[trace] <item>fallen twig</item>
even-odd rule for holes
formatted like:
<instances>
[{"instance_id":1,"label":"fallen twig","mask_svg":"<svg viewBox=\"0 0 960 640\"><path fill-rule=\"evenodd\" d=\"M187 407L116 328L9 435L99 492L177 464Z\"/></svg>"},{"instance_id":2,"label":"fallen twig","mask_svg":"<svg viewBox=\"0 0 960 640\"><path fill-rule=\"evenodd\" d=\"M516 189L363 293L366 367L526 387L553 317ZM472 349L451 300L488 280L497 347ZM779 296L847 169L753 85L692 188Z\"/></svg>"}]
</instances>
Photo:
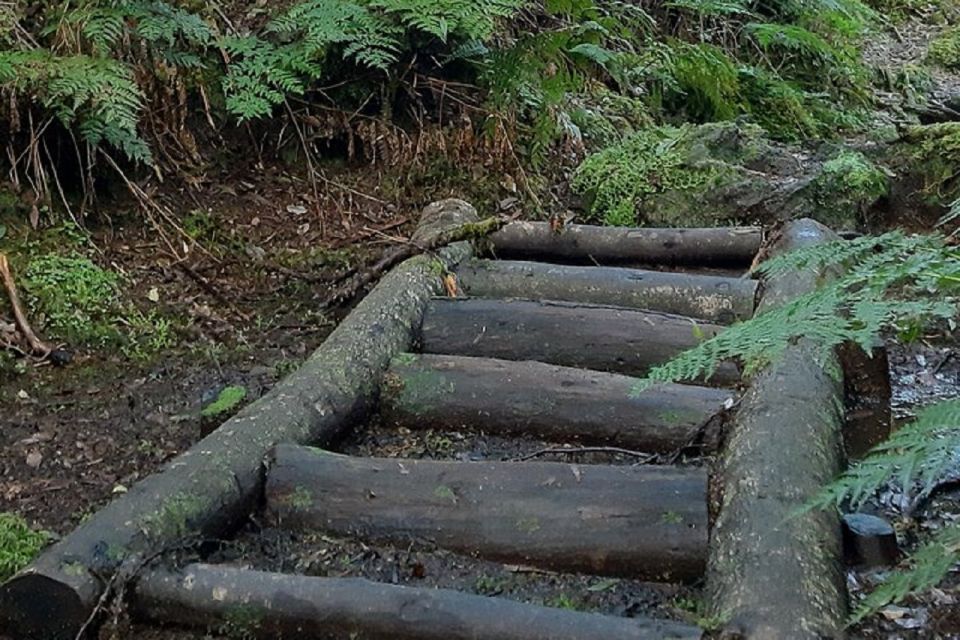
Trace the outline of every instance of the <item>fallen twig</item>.
<instances>
[{"instance_id":1,"label":"fallen twig","mask_svg":"<svg viewBox=\"0 0 960 640\"><path fill-rule=\"evenodd\" d=\"M465 224L440 234L428 243L420 244L407 240L387 252L371 266L355 274L348 280L336 288L324 304L325 307L330 307L352 299L365 287L374 281L385 272L403 260L424 253L429 253L438 248L450 243L484 237L498 230L508 221L497 217L491 217L475 223Z\"/></svg>"},{"instance_id":2,"label":"fallen twig","mask_svg":"<svg viewBox=\"0 0 960 640\"><path fill-rule=\"evenodd\" d=\"M629 456L638 458L645 462L649 462L657 458L658 454L645 453L617 447L601 446L595 447L559 448L545 448L515 459L517 461L526 461L538 457L546 455L570 455L575 454L598 453L616 454Z\"/></svg>"},{"instance_id":3,"label":"fallen twig","mask_svg":"<svg viewBox=\"0 0 960 640\"><path fill-rule=\"evenodd\" d=\"M52 352L53 348L39 338L32 329L27 319L18 295L14 279L6 255L0 252L0 274L9 299L17 328L21 332L33 354L45 358Z\"/></svg>"}]
</instances>

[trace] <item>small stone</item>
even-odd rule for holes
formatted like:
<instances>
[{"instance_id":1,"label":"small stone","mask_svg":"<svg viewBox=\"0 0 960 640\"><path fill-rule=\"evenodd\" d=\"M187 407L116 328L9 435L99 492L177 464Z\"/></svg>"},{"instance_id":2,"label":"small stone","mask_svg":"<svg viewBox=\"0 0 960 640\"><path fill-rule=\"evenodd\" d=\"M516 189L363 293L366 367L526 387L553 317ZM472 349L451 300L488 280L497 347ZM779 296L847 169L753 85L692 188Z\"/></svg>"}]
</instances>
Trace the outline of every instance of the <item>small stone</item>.
<instances>
[{"instance_id":1,"label":"small stone","mask_svg":"<svg viewBox=\"0 0 960 640\"><path fill-rule=\"evenodd\" d=\"M872 567L891 565L896 563L900 555L895 529L889 522L882 518L868 514L854 513L843 516L843 529L844 551L848 564Z\"/></svg>"},{"instance_id":2,"label":"small stone","mask_svg":"<svg viewBox=\"0 0 960 640\"><path fill-rule=\"evenodd\" d=\"M42 462L43 456L40 452L36 451L30 451L26 457L26 464L30 467L34 469L38 468Z\"/></svg>"}]
</instances>

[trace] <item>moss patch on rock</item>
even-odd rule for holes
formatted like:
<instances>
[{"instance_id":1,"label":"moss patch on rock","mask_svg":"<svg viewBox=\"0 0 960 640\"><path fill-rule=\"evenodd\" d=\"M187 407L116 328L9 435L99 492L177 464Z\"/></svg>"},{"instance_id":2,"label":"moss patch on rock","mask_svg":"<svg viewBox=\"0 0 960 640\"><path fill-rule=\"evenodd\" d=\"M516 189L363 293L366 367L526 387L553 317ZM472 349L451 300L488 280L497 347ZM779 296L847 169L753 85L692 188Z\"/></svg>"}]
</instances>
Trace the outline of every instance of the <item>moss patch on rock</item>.
<instances>
[{"instance_id":1,"label":"moss patch on rock","mask_svg":"<svg viewBox=\"0 0 960 640\"><path fill-rule=\"evenodd\" d=\"M835 228L855 228L863 221L867 211L889 192L889 182L885 172L860 152L843 150L824 163L813 183L812 188L817 207L815 217L821 222Z\"/></svg>"}]
</instances>

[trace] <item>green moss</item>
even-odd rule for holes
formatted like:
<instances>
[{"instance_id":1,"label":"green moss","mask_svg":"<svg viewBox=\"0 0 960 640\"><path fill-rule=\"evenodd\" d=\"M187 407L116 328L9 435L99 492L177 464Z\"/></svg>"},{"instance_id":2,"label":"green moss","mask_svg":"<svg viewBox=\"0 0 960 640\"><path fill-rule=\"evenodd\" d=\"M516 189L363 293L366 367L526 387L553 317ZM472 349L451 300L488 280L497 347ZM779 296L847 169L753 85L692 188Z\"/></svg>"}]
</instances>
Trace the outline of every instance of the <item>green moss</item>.
<instances>
[{"instance_id":1,"label":"green moss","mask_svg":"<svg viewBox=\"0 0 960 640\"><path fill-rule=\"evenodd\" d=\"M391 385L397 394L399 404L413 412L425 411L433 407L438 399L456 392L455 384L439 372L432 370L417 370L393 379Z\"/></svg>"},{"instance_id":2,"label":"green moss","mask_svg":"<svg viewBox=\"0 0 960 640\"><path fill-rule=\"evenodd\" d=\"M29 564L46 544L49 538L47 533L33 530L23 518L15 514L3 512L0 516L0 582L4 581Z\"/></svg>"},{"instance_id":3,"label":"green moss","mask_svg":"<svg viewBox=\"0 0 960 640\"><path fill-rule=\"evenodd\" d=\"M313 502L312 492L304 486L297 486L292 493L288 494L282 499L282 503L294 509L305 509L311 506Z\"/></svg>"},{"instance_id":4,"label":"green moss","mask_svg":"<svg viewBox=\"0 0 960 640\"><path fill-rule=\"evenodd\" d=\"M179 493L165 500L156 513L150 514L143 518L142 527L148 535L166 539L175 539L184 537L192 532L191 521L203 511L206 505L205 501L199 496L187 493Z\"/></svg>"},{"instance_id":5,"label":"green moss","mask_svg":"<svg viewBox=\"0 0 960 640\"><path fill-rule=\"evenodd\" d=\"M531 534L537 531L541 528L541 525L538 518L534 517L527 518L523 518L517 521L516 526L519 531L529 534Z\"/></svg>"},{"instance_id":6,"label":"green moss","mask_svg":"<svg viewBox=\"0 0 960 640\"><path fill-rule=\"evenodd\" d=\"M404 352L399 354L398 354L391 359L391 366L407 366L415 364L419 359L419 355L411 353Z\"/></svg>"},{"instance_id":7,"label":"green moss","mask_svg":"<svg viewBox=\"0 0 960 640\"><path fill-rule=\"evenodd\" d=\"M895 148L897 156L907 160L906 170L918 176L924 199L934 204L950 203L960 195L960 122L948 122L929 125L910 127L903 132L900 145Z\"/></svg>"},{"instance_id":8,"label":"green moss","mask_svg":"<svg viewBox=\"0 0 960 640\"><path fill-rule=\"evenodd\" d=\"M855 227L869 208L888 193L889 187L888 178L884 172L861 153L845 150L824 164L813 185L817 207L817 216L820 221L831 226L841 228Z\"/></svg>"},{"instance_id":9,"label":"green moss","mask_svg":"<svg viewBox=\"0 0 960 640\"><path fill-rule=\"evenodd\" d=\"M124 281L116 272L101 267L76 250L65 253L38 253L29 259L23 274L22 286L26 302L33 316L38 318L43 331L53 340L64 340L72 345L99 348L118 346L127 357L143 359L175 343L172 321L154 311L143 312L129 302L124 302L122 292Z\"/></svg>"},{"instance_id":10,"label":"green moss","mask_svg":"<svg viewBox=\"0 0 960 640\"><path fill-rule=\"evenodd\" d=\"M264 612L258 607L254 605L237 605L227 610L224 614L222 624L217 628L218 633L235 640L251 640L255 638L264 618Z\"/></svg>"},{"instance_id":11,"label":"green moss","mask_svg":"<svg viewBox=\"0 0 960 640\"><path fill-rule=\"evenodd\" d=\"M205 418L214 418L226 414L235 410L242 401L246 398L247 392L243 386L228 386L221 390L216 400L204 408L201 412L201 416Z\"/></svg>"},{"instance_id":12,"label":"green moss","mask_svg":"<svg viewBox=\"0 0 960 640\"><path fill-rule=\"evenodd\" d=\"M457 501L456 496L453 490L449 487L445 485L440 485L435 488L434 493L435 496L441 499L448 500L455 503Z\"/></svg>"},{"instance_id":13,"label":"green moss","mask_svg":"<svg viewBox=\"0 0 960 640\"><path fill-rule=\"evenodd\" d=\"M948 69L955 70L960 70L960 27L955 27L945 31L935 40L930 45L928 53L930 60Z\"/></svg>"}]
</instances>

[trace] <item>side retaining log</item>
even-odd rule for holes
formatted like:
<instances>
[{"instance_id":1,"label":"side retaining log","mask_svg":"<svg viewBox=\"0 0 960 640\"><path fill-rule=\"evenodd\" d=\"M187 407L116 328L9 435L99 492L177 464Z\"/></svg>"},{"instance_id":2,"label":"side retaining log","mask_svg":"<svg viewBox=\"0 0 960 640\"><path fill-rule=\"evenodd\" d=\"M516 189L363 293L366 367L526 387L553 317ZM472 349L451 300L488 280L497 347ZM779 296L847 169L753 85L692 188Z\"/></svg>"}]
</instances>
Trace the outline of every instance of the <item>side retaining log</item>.
<instances>
[{"instance_id":1,"label":"side retaining log","mask_svg":"<svg viewBox=\"0 0 960 640\"><path fill-rule=\"evenodd\" d=\"M267 510L283 527L355 536L370 541L424 541L444 548L493 560L537 566L557 570L666 581L699 579L704 569L707 540L707 477L704 469L649 466L581 465L547 462L472 462L348 457L306 447L283 445L276 447L268 472L265 493Z\"/></svg>"},{"instance_id":2,"label":"side retaining log","mask_svg":"<svg viewBox=\"0 0 960 640\"><path fill-rule=\"evenodd\" d=\"M505 599L467 594L445 589L431 589L381 584L358 578L327 578L296 576L193 563L180 573L152 572L139 579L134 592L134 605L138 614L155 622L207 628L229 624L239 636L269 639L303 640L357 638L368 640L642 640L695 640L703 636L698 628L673 621L644 618L622 618L526 604Z\"/></svg>"},{"instance_id":3,"label":"side retaining log","mask_svg":"<svg viewBox=\"0 0 960 640\"><path fill-rule=\"evenodd\" d=\"M846 602L844 574L841 562L841 527L836 513L818 511L795 517L796 509L838 474L842 463L843 385L840 363L832 355L822 364L816 363L814 346L803 340L786 348L782 359L758 373L750 382L728 436L716 478L722 488L721 507L712 531L707 590L713 613L728 621L725 630L730 636L758 640L814 640L843 637ZM767 280L758 313L781 305L814 288L821 273L808 269ZM773 254L835 239L837 235L810 219L789 223Z\"/></svg>"},{"instance_id":4,"label":"side retaining log","mask_svg":"<svg viewBox=\"0 0 960 640\"><path fill-rule=\"evenodd\" d=\"M463 289L469 296L555 300L608 305L673 313L725 324L749 318L753 314L758 283L752 279L610 267L567 266L536 262L495 260L470 260L461 265L457 271Z\"/></svg>"},{"instance_id":5,"label":"side retaining log","mask_svg":"<svg viewBox=\"0 0 960 640\"><path fill-rule=\"evenodd\" d=\"M386 421L412 429L468 429L491 434L539 437L548 440L566 442L572 440L595 445L611 445L655 452L671 452L691 444L719 429L724 405L733 395L730 391L689 385L659 385L636 393L637 379L627 376L528 361L524 362L457 356L401 354L391 364L381 394L381 412Z\"/></svg>"},{"instance_id":6,"label":"side retaining log","mask_svg":"<svg viewBox=\"0 0 960 640\"><path fill-rule=\"evenodd\" d=\"M722 326L699 322L683 316L595 305L538 301L475 299L436 299L431 301L425 314L421 334L422 352L519 360L529 360L631 375L643 375L653 366L666 362L681 352L722 331ZM708 381L712 385L731 385L739 381L739 369L725 362Z\"/></svg>"},{"instance_id":7,"label":"side retaining log","mask_svg":"<svg viewBox=\"0 0 960 640\"><path fill-rule=\"evenodd\" d=\"M422 256L410 259L389 273L296 372L155 474L138 483L45 552L25 570L0 587L0 625L16 638L73 639L94 608L105 587L104 581L138 566L143 553L168 547L196 535L218 537L246 515L262 487L262 460L277 442L327 442L370 407L390 358L409 349L428 299L443 289L430 257ZM422 228L428 230L477 220L476 212L466 202L451 200L433 204L424 211ZM443 258L453 264L470 256L471 246L461 242L443 251Z\"/></svg>"},{"instance_id":8,"label":"side retaining log","mask_svg":"<svg viewBox=\"0 0 960 640\"><path fill-rule=\"evenodd\" d=\"M491 236L493 251L500 258L542 259L585 264L651 264L698 266L738 266L746 268L750 265L761 246L763 235L761 227L668 229L660 228L624 228L569 224L556 233L547 222L514 222Z\"/></svg>"}]
</instances>

